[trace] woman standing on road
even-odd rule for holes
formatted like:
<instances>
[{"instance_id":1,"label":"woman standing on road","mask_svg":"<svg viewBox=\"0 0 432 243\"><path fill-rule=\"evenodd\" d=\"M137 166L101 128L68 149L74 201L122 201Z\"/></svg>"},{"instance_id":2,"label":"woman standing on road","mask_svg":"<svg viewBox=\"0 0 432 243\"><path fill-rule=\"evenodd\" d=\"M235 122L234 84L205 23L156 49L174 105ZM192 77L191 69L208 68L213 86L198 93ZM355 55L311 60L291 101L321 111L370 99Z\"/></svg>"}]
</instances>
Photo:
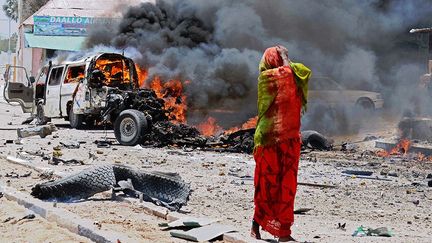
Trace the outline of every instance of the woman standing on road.
<instances>
[{"instance_id":1,"label":"woman standing on road","mask_svg":"<svg viewBox=\"0 0 432 243\"><path fill-rule=\"evenodd\" d=\"M256 164L254 181L255 189L254 200L255 208L251 232L252 237L260 239L259 225L264 230L279 238L280 242L295 240L291 236L291 226L294 220L293 210L297 184L297 176L301 145L300 130L300 124L301 110L305 111L307 100L308 81L312 71L301 63L292 63L288 57L288 50L282 46L276 46L266 49L259 66L260 74L258 80L258 120L254 140L255 144L254 157Z\"/></svg>"}]
</instances>

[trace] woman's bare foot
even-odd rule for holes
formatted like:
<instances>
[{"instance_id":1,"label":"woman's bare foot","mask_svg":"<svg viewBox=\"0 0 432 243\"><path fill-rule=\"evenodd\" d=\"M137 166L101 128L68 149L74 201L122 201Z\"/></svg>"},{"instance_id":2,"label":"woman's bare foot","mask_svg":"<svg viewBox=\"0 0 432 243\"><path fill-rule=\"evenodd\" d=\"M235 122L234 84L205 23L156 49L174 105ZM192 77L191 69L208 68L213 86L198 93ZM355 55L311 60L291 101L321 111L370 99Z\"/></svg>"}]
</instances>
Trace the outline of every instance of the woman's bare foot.
<instances>
[{"instance_id":1,"label":"woman's bare foot","mask_svg":"<svg viewBox=\"0 0 432 243\"><path fill-rule=\"evenodd\" d=\"M288 242L292 241L296 242L296 240L290 236L288 237L283 237L279 238L278 242Z\"/></svg>"},{"instance_id":2,"label":"woman's bare foot","mask_svg":"<svg viewBox=\"0 0 432 243\"><path fill-rule=\"evenodd\" d=\"M261 239L260 231L259 229L259 225L257 223L253 222L251 229L251 237L257 239Z\"/></svg>"}]
</instances>

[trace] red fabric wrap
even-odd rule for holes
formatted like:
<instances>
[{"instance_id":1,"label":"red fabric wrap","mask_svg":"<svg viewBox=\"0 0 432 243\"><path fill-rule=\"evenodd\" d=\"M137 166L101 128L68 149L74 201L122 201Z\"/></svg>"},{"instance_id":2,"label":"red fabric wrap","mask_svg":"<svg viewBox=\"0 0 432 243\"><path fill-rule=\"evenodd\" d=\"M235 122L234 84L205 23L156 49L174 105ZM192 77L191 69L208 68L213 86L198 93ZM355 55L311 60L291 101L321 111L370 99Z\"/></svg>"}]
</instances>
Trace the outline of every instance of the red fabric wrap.
<instances>
[{"instance_id":1,"label":"red fabric wrap","mask_svg":"<svg viewBox=\"0 0 432 243\"><path fill-rule=\"evenodd\" d=\"M297 88L292 70L289 66L278 67L277 70L271 78L274 79L277 87L276 95L273 104L268 109L265 116L273 118L273 131L266 135L269 141L283 142L289 139L300 137L301 115L301 106L302 106L300 93L298 88Z\"/></svg>"},{"instance_id":2,"label":"red fabric wrap","mask_svg":"<svg viewBox=\"0 0 432 243\"><path fill-rule=\"evenodd\" d=\"M255 205L254 220L266 231L277 237L287 237L291 235L290 228L294 221L294 216L293 211L297 185L297 178L298 166L300 155L301 142L300 138L292 138L283 143L276 144L271 146L260 146L255 149L254 154L254 158L256 162L255 175L254 179L255 191L254 199Z\"/></svg>"}]
</instances>

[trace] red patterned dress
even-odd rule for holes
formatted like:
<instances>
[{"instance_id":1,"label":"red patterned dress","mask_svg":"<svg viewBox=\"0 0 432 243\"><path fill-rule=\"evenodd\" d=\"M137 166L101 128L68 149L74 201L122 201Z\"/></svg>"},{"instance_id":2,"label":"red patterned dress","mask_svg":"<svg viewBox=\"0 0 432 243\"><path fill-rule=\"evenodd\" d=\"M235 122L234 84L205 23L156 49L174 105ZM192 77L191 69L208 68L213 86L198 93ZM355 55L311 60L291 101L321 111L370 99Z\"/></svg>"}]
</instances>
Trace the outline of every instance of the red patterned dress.
<instances>
[{"instance_id":1,"label":"red patterned dress","mask_svg":"<svg viewBox=\"0 0 432 243\"><path fill-rule=\"evenodd\" d=\"M255 205L254 220L266 231L277 237L288 237L292 234L290 228L294 221L294 201L296 193L298 165L300 156L301 141L300 136L300 124L301 112L305 94L304 90L293 70L302 69L300 74L306 81L306 93L308 81L311 71L301 64L292 64L284 67L283 61L276 47L267 49L260 64L260 75L258 85L258 120L255 135L255 142L254 157L256 164L254 182L255 189L254 200Z\"/></svg>"}]
</instances>

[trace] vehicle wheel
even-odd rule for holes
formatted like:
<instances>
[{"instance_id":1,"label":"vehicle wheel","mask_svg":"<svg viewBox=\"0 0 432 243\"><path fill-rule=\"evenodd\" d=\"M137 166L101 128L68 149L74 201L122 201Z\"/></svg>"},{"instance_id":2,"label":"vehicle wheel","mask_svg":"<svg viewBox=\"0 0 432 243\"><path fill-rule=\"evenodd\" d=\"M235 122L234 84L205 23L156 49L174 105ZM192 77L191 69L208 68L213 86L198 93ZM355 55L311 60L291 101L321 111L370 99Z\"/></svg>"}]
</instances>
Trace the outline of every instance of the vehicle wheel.
<instances>
[{"instance_id":1,"label":"vehicle wheel","mask_svg":"<svg viewBox=\"0 0 432 243\"><path fill-rule=\"evenodd\" d=\"M69 111L69 122L71 127L74 128L78 128L76 129L82 128L84 119L84 115L80 114L76 114L74 113L72 107Z\"/></svg>"},{"instance_id":2,"label":"vehicle wheel","mask_svg":"<svg viewBox=\"0 0 432 243\"><path fill-rule=\"evenodd\" d=\"M137 144L142 141L143 136L144 136L147 129L147 121L145 115L141 112L137 110L130 109L122 111L116 120L114 124L114 132L116 138L120 144L129 146L133 146Z\"/></svg>"},{"instance_id":3,"label":"vehicle wheel","mask_svg":"<svg viewBox=\"0 0 432 243\"><path fill-rule=\"evenodd\" d=\"M370 99L366 98L360 98L356 103L356 107L362 111L371 112L375 109L375 105L374 104Z\"/></svg>"}]
</instances>

